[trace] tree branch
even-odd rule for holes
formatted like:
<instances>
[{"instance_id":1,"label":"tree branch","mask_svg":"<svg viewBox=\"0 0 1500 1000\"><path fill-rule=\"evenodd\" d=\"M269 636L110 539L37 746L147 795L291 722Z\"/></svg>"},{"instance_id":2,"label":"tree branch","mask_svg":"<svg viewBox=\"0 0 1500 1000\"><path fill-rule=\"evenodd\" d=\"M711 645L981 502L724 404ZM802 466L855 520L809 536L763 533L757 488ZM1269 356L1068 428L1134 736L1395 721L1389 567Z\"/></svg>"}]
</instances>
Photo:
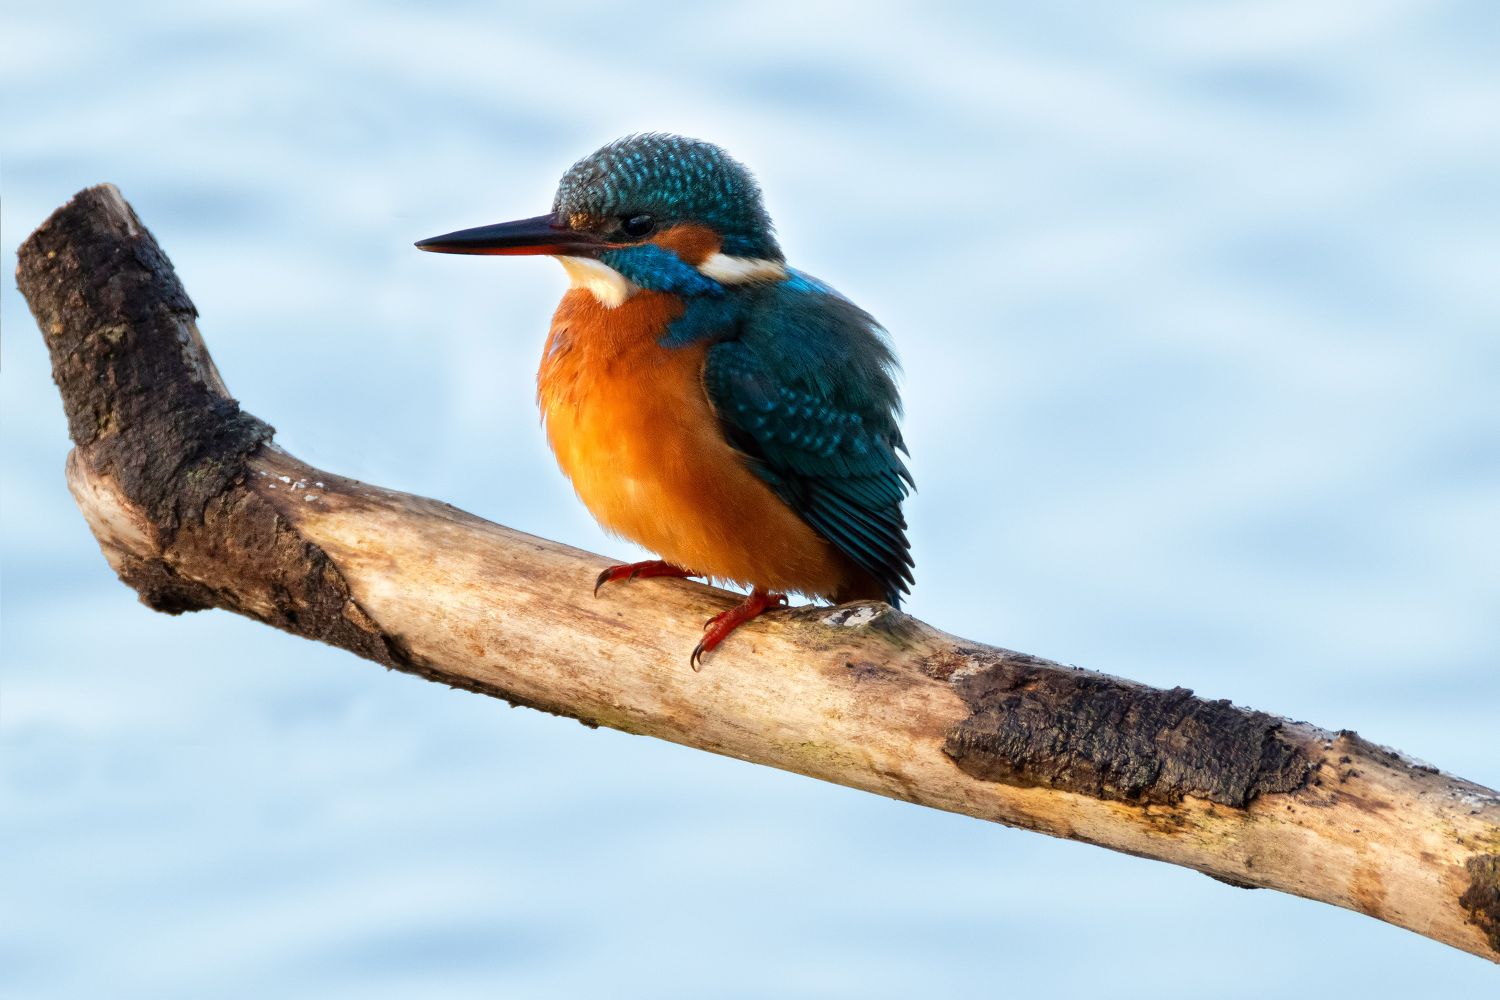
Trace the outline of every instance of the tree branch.
<instances>
[{"instance_id":1,"label":"tree branch","mask_svg":"<svg viewBox=\"0 0 1500 1000\"><path fill-rule=\"evenodd\" d=\"M195 326L196 311L156 243L114 187L88 188L52 216L20 249L18 278L48 345L74 443L66 468L70 487L112 567L149 607L169 613L220 607L410 673L598 725L656 737L929 806L1186 866L1235 885L1271 888L1354 909L1492 960L1500 960L1500 796L1344 732L1335 734L1177 689L1165 691L953 637L878 603L799 609L747 625L699 675L684 660L707 615L733 603L724 592L678 580L589 592L602 558L481 520L445 504L374 487L309 467L273 445L271 427L240 410L225 388Z\"/></svg>"}]
</instances>

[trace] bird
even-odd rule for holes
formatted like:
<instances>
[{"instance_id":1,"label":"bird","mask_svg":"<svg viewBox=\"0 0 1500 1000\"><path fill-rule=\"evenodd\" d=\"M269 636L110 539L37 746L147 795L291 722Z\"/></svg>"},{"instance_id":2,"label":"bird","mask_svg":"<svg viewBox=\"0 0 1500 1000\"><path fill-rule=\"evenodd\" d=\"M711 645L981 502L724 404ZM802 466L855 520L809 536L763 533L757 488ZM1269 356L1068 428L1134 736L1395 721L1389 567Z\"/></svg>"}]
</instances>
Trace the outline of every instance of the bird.
<instances>
[{"instance_id":1,"label":"bird","mask_svg":"<svg viewBox=\"0 0 1500 1000\"><path fill-rule=\"evenodd\" d=\"M903 504L915 487L899 422L898 364L887 333L870 314L820 280L788 266L754 175L717 144L653 131L619 138L576 162L561 178L550 212L533 218L455 231L415 243L420 250L453 254L554 256L571 281L550 323L537 378L537 399L548 444L579 497L603 528L660 556L656 560L608 566L595 578L594 595L609 583L657 577L705 577L750 591L741 604L709 619L689 659L693 670L740 625L799 596L838 603L880 599L897 608L915 581Z\"/></svg>"}]
</instances>

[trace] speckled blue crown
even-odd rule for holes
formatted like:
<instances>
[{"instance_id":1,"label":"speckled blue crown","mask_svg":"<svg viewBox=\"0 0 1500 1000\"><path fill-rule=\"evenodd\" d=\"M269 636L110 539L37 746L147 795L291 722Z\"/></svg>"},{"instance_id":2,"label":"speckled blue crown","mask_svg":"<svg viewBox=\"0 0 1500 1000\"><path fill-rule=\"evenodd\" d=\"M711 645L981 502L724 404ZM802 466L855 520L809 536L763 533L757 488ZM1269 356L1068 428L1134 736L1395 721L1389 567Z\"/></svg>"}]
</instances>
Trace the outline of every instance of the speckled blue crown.
<instances>
[{"instance_id":1,"label":"speckled blue crown","mask_svg":"<svg viewBox=\"0 0 1500 1000\"><path fill-rule=\"evenodd\" d=\"M678 136L654 133L623 137L575 163L560 180L553 211L568 215L581 212L593 216L624 216L649 213L662 223L695 222L708 225L722 235L725 255L783 260L758 188L750 171L714 144Z\"/></svg>"}]
</instances>

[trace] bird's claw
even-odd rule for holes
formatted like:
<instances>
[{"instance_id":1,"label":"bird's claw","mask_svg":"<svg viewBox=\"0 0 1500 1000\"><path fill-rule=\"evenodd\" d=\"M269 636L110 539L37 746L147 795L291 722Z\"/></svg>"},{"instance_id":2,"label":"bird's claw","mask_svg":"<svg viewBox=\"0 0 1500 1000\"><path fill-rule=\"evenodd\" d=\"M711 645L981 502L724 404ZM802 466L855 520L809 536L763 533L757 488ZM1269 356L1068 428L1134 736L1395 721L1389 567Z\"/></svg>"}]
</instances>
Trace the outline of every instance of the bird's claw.
<instances>
[{"instance_id":1,"label":"bird's claw","mask_svg":"<svg viewBox=\"0 0 1500 1000\"><path fill-rule=\"evenodd\" d=\"M603 584L610 581L612 572L615 567L609 567L599 573L593 587L593 595L596 599Z\"/></svg>"},{"instance_id":2,"label":"bird's claw","mask_svg":"<svg viewBox=\"0 0 1500 1000\"><path fill-rule=\"evenodd\" d=\"M703 656L718 647L736 628L769 610L786 607L789 599L783 594L755 590L740 604L708 619L704 627L706 633L694 648L690 656L690 665L695 672L701 671Z\"/></svg>"},{"instance_id":3,"label":"bird's claw","mask_svg":"<svg viewBox=\"0 0 1500 1000\"><path fill-rule=\"evenodd\" d=\"M592 591L596 599L603 584L621 580L630 581L640 578L663 577L684 577L695 575L690 571L661 560L650 561L609 566L598 574Z\"/></svg>"}]
</instances>

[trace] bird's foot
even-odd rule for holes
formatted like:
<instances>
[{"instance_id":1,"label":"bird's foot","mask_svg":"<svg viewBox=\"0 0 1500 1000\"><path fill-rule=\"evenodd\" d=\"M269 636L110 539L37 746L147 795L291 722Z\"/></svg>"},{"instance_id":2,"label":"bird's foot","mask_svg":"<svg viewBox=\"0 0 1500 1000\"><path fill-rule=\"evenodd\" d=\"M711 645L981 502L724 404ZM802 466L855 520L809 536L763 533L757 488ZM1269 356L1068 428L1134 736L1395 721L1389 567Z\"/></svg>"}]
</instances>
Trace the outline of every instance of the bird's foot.
<instances>
[{"instance_id":1,"label":"bird's foot","mask_svg":"<svg viewBox=\"0 0 1500 1000\"><path fill-rule=\"evenodd\" d=\"M594 594L596 598L600 589L606 583L622 580L632 580L640 578L663 577L688 577L696 575L691 571L661 560L652 560L638 563L614 565L607 568L598 575L594 587Z\"/></svg>"},{"instance_id":2,"label":"bird's foot","mask_svg":"<svg viewBox=\"0 0 1500 1000\"><path fill-rule=\"evenodd\" d=\"M739 626L772 609L786 607L789 602L784 594L773 593L757 588L740 604L709 619L705 627L705 634L691 654L690 662L695 672L701 670L701 657L716 648Z\"/></svg>"}]
</instances>

